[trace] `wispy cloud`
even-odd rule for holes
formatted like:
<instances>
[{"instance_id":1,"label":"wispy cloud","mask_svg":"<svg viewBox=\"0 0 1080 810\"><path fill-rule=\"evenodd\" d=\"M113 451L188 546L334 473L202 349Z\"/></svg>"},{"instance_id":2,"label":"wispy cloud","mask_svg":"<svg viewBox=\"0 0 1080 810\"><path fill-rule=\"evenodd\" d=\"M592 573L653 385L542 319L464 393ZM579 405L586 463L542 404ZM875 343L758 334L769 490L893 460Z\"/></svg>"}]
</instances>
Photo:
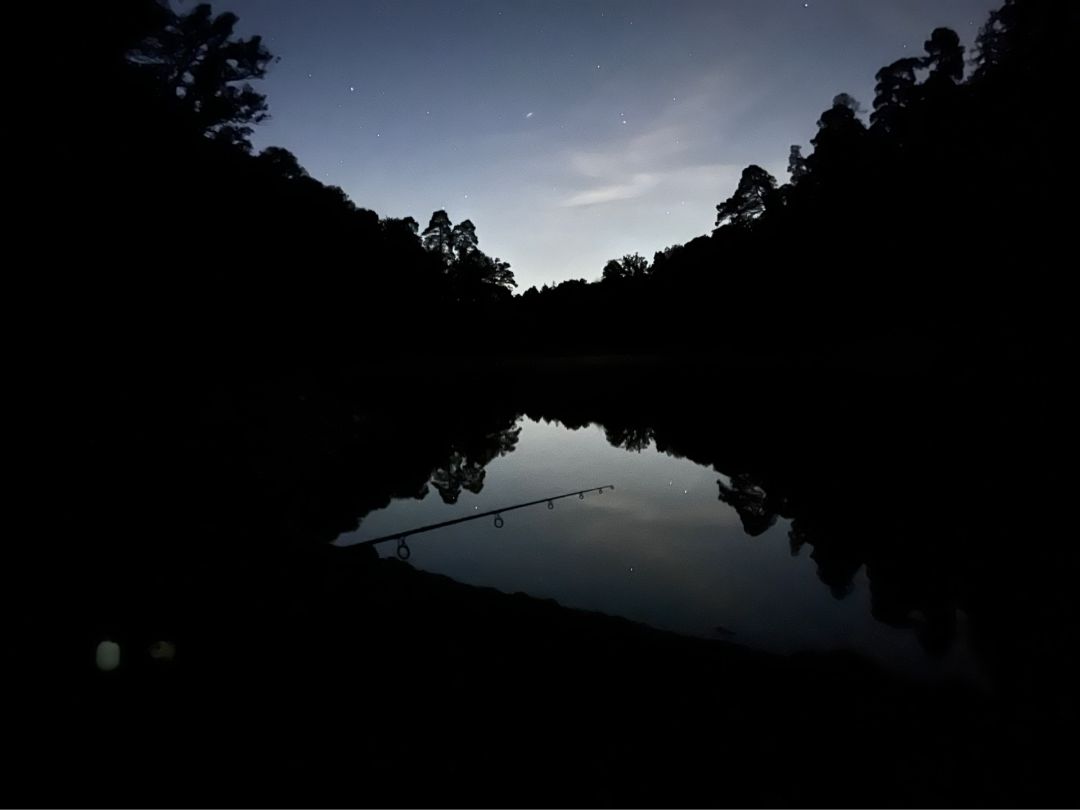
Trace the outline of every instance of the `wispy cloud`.
<instances>
[{"instance_id":1,"label":"wispy cloud","mask_svg":"<svg viewBox=\"0 0 1080 810\"><path fill-rule=\"evenodd\" d=\"M559 203L561 207L572 207L605 203L641 197L656 187L667 172L677 164L676 156L684 150L678 127L662 125L627 139L620 139L602 149L574 150L563 157L571 176L571 185L579 188Z\"/></svg>"},{"instance_id":2,"label":"wispy cloud","mask_svg":"<svg viewBox=\"0 0 1080 810\"><path fill-rule=\"evenodd\" d=\"M611 184L600 186L574 194L561 203L561 207L572 207L592 205L640 197L656 185L659 179L656 175L648 173L639 173L633 175L628 182Z\"/></svg>"},{"instance_id":3,"label":"wispy cloud","mask_svg":"<svg viewBox=\"0 0 1080 810\"><path fill-rule=\"evenodd\" d=\"M762 103L760 95L748 95L737 71L722 71L698 79L640 129L618 132L606 141L564 152L559 162L565 167L564 196L555 203L562 208L601 204L643 198L666 209L693 196L707 183L719 200L737 183L738 174L731 166L743 159L743 149L732 149L750 111Z\"/></svg>"}]
</instances>

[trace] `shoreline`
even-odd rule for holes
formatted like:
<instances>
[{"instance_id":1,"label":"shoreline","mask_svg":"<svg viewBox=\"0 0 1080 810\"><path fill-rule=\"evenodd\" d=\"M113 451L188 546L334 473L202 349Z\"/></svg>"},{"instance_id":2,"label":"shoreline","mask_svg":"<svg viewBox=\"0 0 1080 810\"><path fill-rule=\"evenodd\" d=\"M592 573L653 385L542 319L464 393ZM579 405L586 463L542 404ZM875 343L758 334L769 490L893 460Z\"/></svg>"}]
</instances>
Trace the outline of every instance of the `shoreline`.
<instances>
[{"instance_id":1,"label":"shoreline","mask_svg":"<svg viewBox=\"0 0 1080 810\"><path fill-rule=\"evenodd\" d=\"M201 785L212 779L215 803L332 805L501 805L836 805L831 788L814 785L814 773L844 760L853 804L969 804L973 782L956 776L1005 756L1003 719L993 703L955 685L926 685L892 675L850 653L769 654L724 641L681 636L624 619L560 606L553 601L471 586L391 560L333 549L254 574L245 595L228 594L232 606L209 605L175 641L176 659L162 662L138 654L154 631L128 644L127 665L109 674L87 670L56 708L71 735L51 742L51 761L64 761L72 777L122 771L104 804L137 805L155 786L170 785L169 803L206 803ZM992 778L980 773L977 802L1023 801L1031 787L996 769ZM41 782L30 803L93 803L83 778ZM958 749L977 757L965 766L954 761ZM795 759L777 762L782 751Z\"/></svg>"}]
</instances>

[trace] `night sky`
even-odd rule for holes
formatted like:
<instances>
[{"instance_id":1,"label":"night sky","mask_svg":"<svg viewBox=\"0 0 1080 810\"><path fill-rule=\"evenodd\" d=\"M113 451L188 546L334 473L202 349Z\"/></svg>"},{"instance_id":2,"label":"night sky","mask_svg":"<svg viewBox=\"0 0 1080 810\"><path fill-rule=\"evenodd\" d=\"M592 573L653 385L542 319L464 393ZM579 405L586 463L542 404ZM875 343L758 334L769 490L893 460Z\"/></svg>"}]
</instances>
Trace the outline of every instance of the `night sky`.
<instances>
[{"instance_id":1,"label":"night sky","mask_svg":"<svg viewBox=\"0 0 1080 810\"><path fill-rule=\"evenodd\" d=\"M387 216L414 216L424 227L433 209L445 208L454 222L469 218L476 224L481 250L510 262L521 289L571 278L597 279L606 260L636 251L651 259L654 252L711 231L716 204L730 195L744 166L757 162L784 182L789 146L813 138L817 118L838 92L851 92L869 111L876 70L899 57L920 53L934 26L955 28L968 46L996 0L628 0L621 2L581 0L425 2L421 0L224 0L213 9L238 13L241 35L261 34L279 61L257 88L268 96L272 118L256 130L255 146L284 145L317 179L342 187L356 204Z\"/></svg>"}]
</instances>

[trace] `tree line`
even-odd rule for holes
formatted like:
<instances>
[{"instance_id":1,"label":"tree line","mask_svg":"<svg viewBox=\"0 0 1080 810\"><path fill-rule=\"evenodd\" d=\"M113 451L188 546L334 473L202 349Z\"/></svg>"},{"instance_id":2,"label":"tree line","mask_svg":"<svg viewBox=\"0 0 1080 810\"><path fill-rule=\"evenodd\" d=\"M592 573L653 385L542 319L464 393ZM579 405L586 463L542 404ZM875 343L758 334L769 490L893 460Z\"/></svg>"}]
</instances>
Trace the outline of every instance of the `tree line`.
<instances>
[{"instance_id":1,"label":"tree line","mask_svg":"<svg viewBox=\"0 0 1080 810\"><path fill-rule=\"evenodd\" d=\"M588 346L598 350L638 347L727 351L744 355L789 353L800 348L919 336L979 357L1003 353L1026 342L1040 351L1067 343L1062 329L1069 319L1060 274L1070 252L1066 234L1075 168L1068 159L1069 56L1078 28L1077 10L1069 4L1031 0L1008 0L983 23L971 55L953 30L937 27L924 43L924 55L899 59L879 69L870 111L850 94L840 93L818 119L809 154L791 146L787 181L782 183L759 165L746 166L732 195L718 204L713 233L656 252L651 262L637 255L610 261L598 281L577 280L525 292L516 302L537 343Z\"/></svg>"},{"instance_id":2,"label":"tree line","mask_svg":"<svg viewBox=\"0 0 1080 810\"><path fill-rule=\"evenodd\" d=\"M902 58L880 69L870 115L850 94L840 93L818 120L809 155L793 145L783 185L757 164L746 167L733 194L717 205L715 231L646 258L636 254L609 261L597 281L575 280L511 296L516 283L509 264L480 250L476 225L436 210L422 231L414 218L387 218L354 204L341 189L314 179L285 148L253 150L249 136L270 110L254 86L275 60L260 38L235 36L236 16L201 4L182 14L162 0L131 0L73 10L58 31L59 70L95 80L76 83L64 106L67 128L51 127L45 137L54 154L55 180L88 195L55 251L66 281L50 314L61 333L81 335L73 351L80 362L104 358L149 368L168 363L227 368L329 363L367 353L613 352L691 349L743 355L912 333L980 349L1036 333L1060 344L1064 298L1054 294L1072 177L1065 123L1069 48L1077 30L1076 10L1066 3L1008 0L983 24L971 59L954 31L939 27L926 39L923 56Z\"/></svg>"},{"instance_id":3,"label":"tree line","mask_svg":"<svg viewBox=\"0 0 1080 810\"><path fill-rule=\"evenodd\" d=\"M194 373L335 363L352 354L477 344L486 312L507 302L516 283L509 264L481 250L476 226L468 220L453 224L445 211L435 211L423 232L414 218L388 218L354 204L340 188L314 179L289 150L274 146L255 152L250 139L254 128L269 115L268 102L254 87L275 61L261 38L236 36L236 14L215 14L206 3L178 12L163 0L130 0L73 9L58 29L59 72L94 80L72 82L64 131L49 129L57 183L86 192L88 203L67 219L71 237L54 248L65 282L50 311L59 334L80 336L64 348L79 367L108 365L124 370L184 366Z\"/></svg>"}]
</instances>

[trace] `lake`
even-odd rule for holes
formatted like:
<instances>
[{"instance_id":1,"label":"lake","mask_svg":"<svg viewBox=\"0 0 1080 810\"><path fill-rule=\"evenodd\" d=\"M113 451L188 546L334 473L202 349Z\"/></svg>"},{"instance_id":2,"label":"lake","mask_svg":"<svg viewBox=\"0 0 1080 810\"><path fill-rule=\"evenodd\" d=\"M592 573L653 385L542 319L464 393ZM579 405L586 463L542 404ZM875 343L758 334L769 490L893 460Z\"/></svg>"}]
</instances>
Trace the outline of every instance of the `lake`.
<instances>
[{"instance_id":1,"label":"lake","mask_svg":"<svg viewBox=\"0 0 1080 810\"><path fill-rule=\"evenodd\" d=\"M954 635L946 649L929 652L919 637L920 614L912 610L908 627L891 626L874 618L866 565L859 566L846 589L829 588L819 576L812 548L793 549L790 520L781 517L755 537L748 534L738 511L718 496L721 486L731 488L731 479L712 468L660 451L649 437L615 447L599 424L572 430L558 422L521 417L513 430L503 431L501 452L479 469L457 469L467 486L447 488L445 478L455 472L453 461L434 475L422 499L397 499L363 518L358 529L341 535L335 543L349 545L392 533L587 488L611 485L614 489L507 512L501 529L489 516L408 538L409 563L420 569L446 575L461 582L555 600L565 606L603 612L683 634L729 641L772 652L847 650L861 653L890 670L922 678L980 681L980 670L968 639L966 615L956 608ZM381 557L398 554L396 540L377 546ZM876 530L871 521L861 529L869 536Z\"/></svg>"}]
</instances>

